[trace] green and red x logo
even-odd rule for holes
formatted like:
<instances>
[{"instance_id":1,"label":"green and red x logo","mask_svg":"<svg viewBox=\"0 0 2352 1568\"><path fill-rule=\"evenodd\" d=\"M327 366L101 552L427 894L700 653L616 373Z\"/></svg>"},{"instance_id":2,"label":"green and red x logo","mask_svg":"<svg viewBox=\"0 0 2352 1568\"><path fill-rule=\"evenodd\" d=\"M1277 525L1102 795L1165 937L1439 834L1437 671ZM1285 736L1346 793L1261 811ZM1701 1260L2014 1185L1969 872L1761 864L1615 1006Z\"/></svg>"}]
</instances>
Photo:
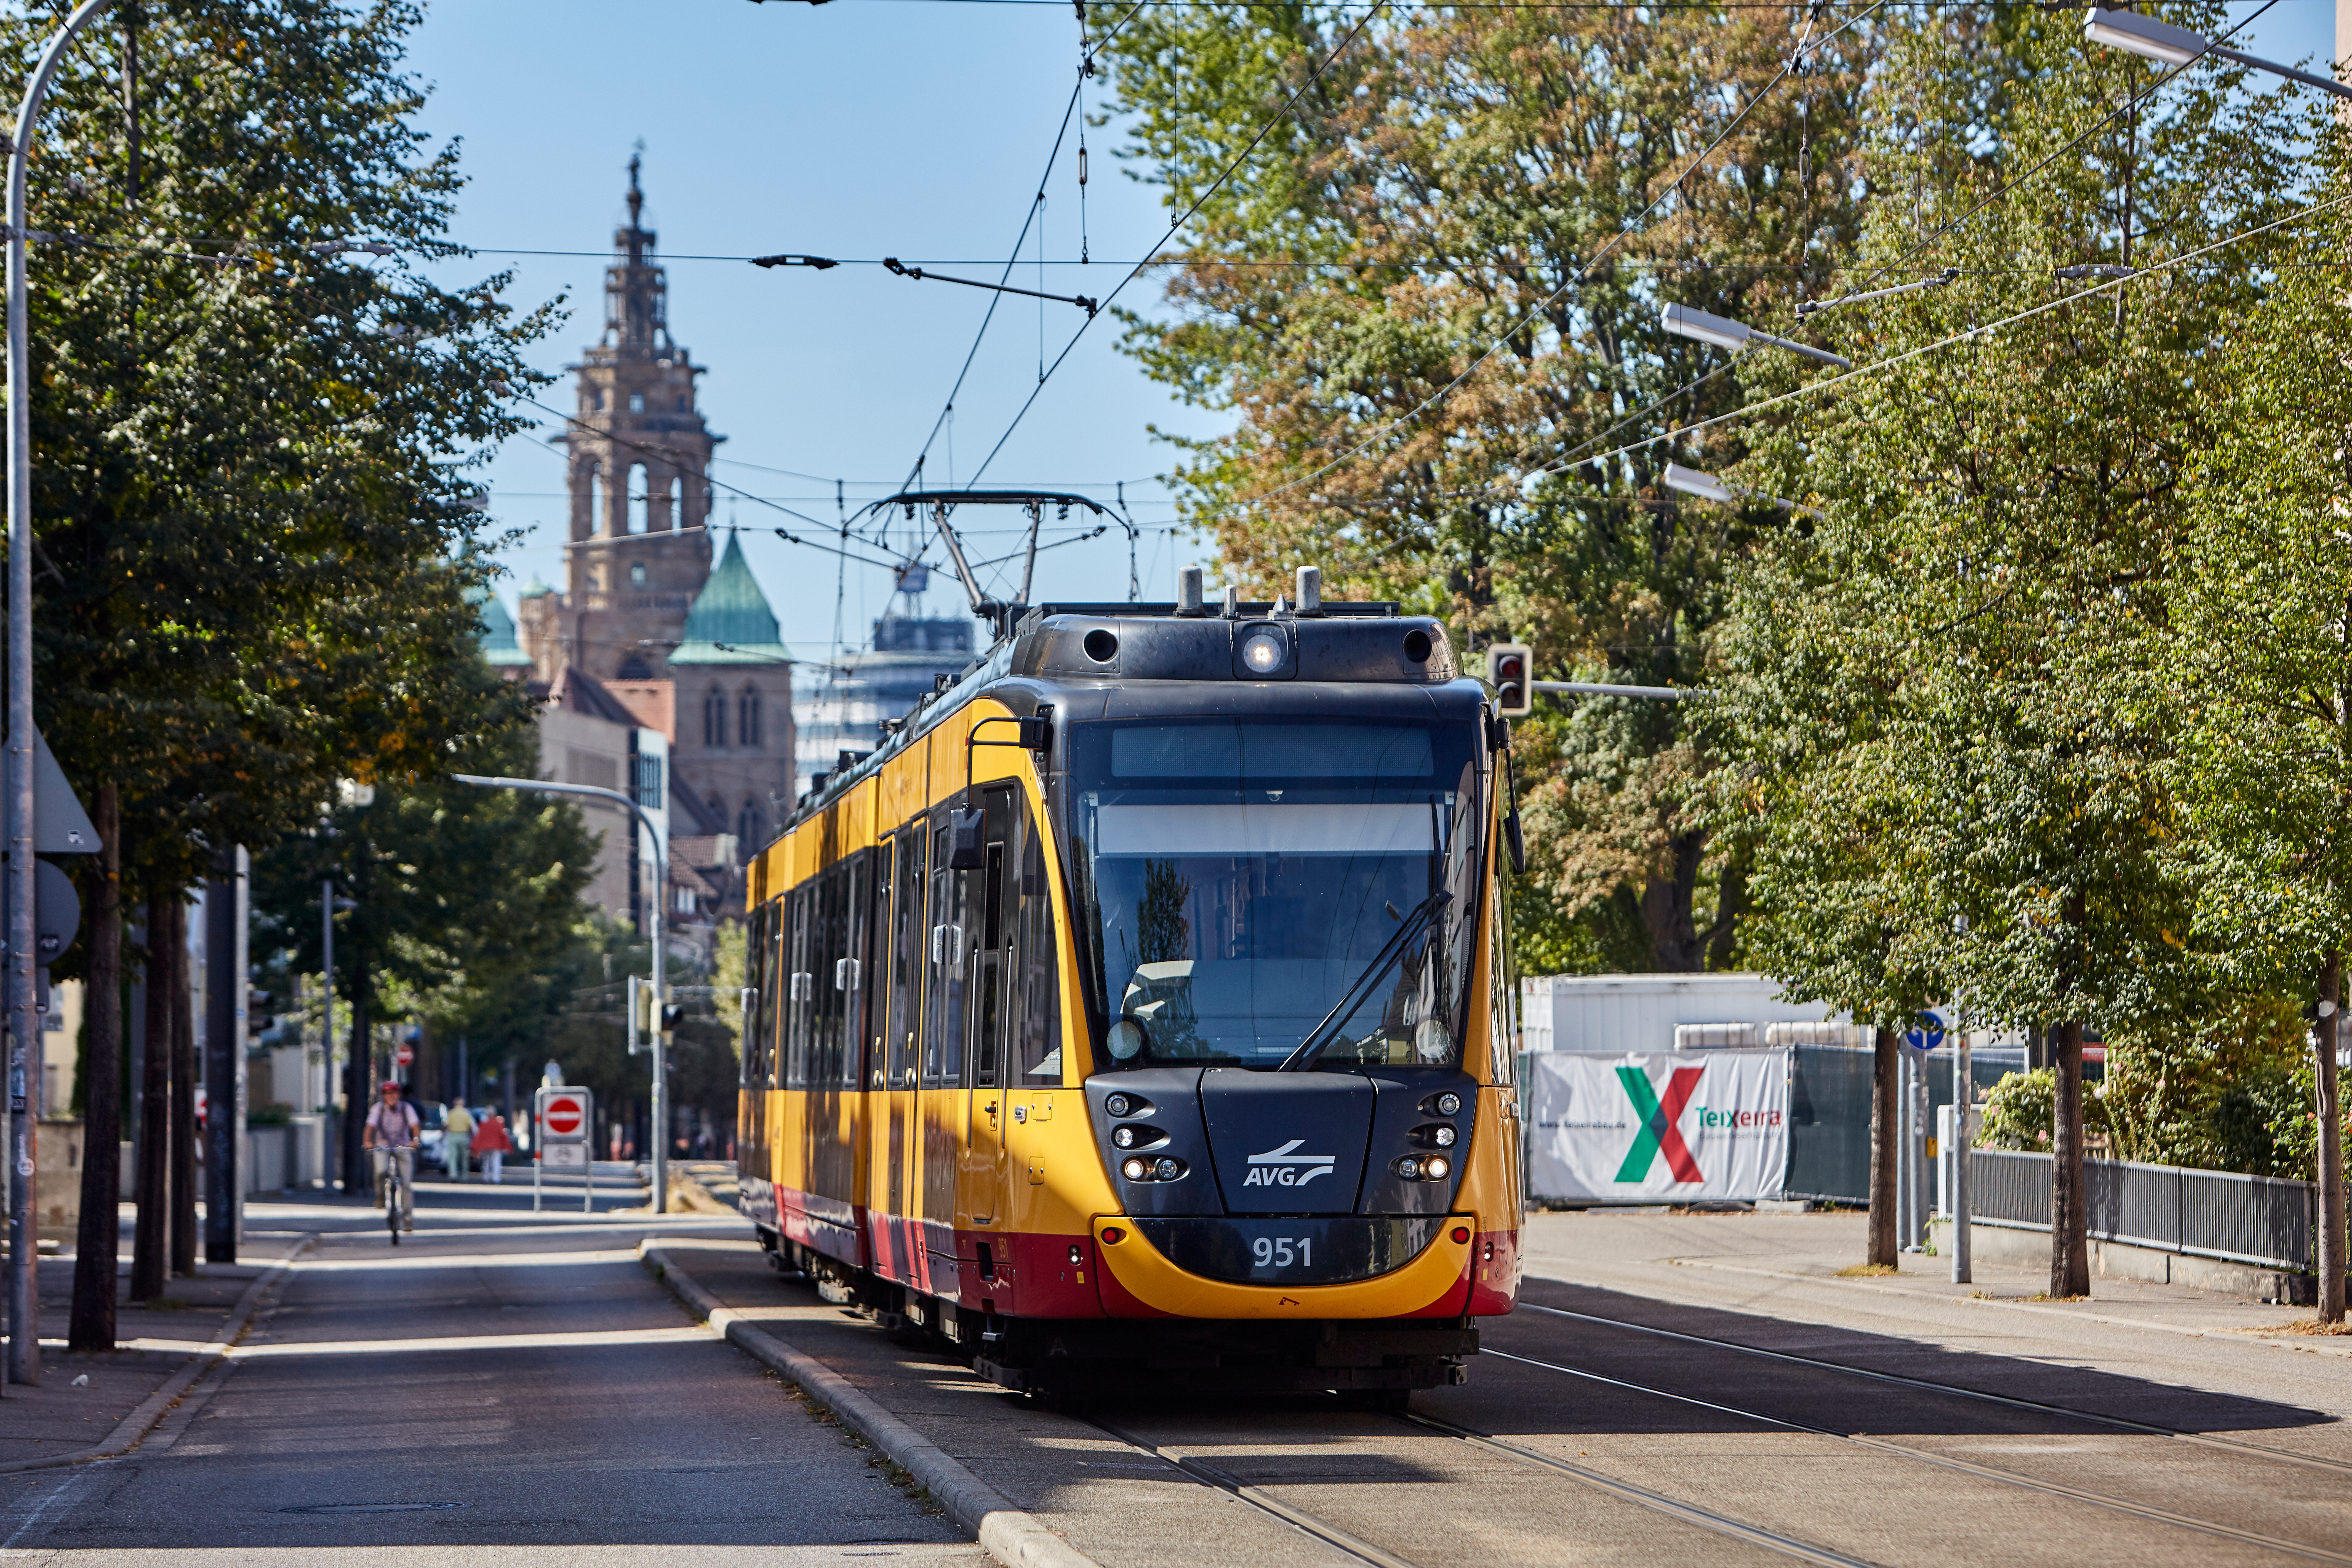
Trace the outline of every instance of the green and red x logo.
<instances>
[{"instance_id":1,"label":"green and red x logo","mask_svg":"<svg viewBox=\"0 0 2352 1568\"><path fill-rule=\"evenodd\" d=\"M1704 1068L1696 1065L1673 1068L1662 1104L1644 1068L1633 1066L1619 1066L1615 1070L1639 1118L1641 1128L1614 1179L1618 1183L1637 1183L1646 1180L1657 1154L1663 1150L1676 1184L1702 1183L1705 1178L1675 1124L1703 1076Z\"/></svg>"}]
</instances>

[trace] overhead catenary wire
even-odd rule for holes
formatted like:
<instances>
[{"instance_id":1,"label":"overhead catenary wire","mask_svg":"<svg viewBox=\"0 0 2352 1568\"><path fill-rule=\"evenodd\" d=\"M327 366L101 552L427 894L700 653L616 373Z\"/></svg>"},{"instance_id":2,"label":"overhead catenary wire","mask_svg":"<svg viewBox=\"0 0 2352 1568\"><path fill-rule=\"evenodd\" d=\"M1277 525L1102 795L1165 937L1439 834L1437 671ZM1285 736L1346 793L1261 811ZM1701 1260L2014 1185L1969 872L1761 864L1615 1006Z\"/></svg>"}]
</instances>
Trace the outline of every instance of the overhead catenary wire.
<instances>
[{"instance_id":1,"label":"overhead catenary wire","mask_svg":"<svg viewBox=\"0 0 2352 1568\"><path fill-rule=\"evenodd\" d=\"M2008 181L1964 213L1920 237L1904 254L1866 272L1859 281L1865 286L1906 265L1949 231L2003 199L2176 78L2214 47L2228 40L2279 2L2265 0L2257 9L2208 43L2206 51L2168 70L2081 134L2012 180ZM1583 461L1600 461L1621 453L1612 453L1600 459L1588 459L1586 454L1620 430L1662 410L1731 366L1728 359L1630 415L1574 449L1532 470L1526 479L1563 472ZM1825 309L1948 283L1962 275L1959 268L1948 267L1936 276L1892 288L1855 293L1797 309L1800 319ZM2061 268L2058 277L2081 276L2079 268Z\"/></svg>"},{"instance_id":2,"label":"overhead catenary wire","mask_svg":"<svg viewBox=\"0 0 2352 1568\"><path fill-rule=\"evenodd\" d=\"M1150 248L1156 254L1185 226L1297 105L1366 28L1380 7L1373 6L1365 13L1274 114L1209 184ZM1097 318L1092 312L1041 375L1037 384L968 482L976 482L992 462L1034 404L1040 393ZM1105 309L1144 270L1141 263L1129 268L1100 302Z\"/></svg>"},{"instance_id":3,"label":"overhead catenary wire","mask_svg":"<svg viewBox=\"0 0 2352 1568\"><path fill-rule=\"evenodd\" d=\"M1878 361L1874 361L1701 421L1624 445L1591 458L1600 464L1660 442L1679 439L1694 432L1730 424L1790 402L1819 395L1862 377L1876 374L1922 357L2097 296L2127 288L2204 256L2352 203L2352 195L2317 203L2265 224L2243 230L2166 260L2147 264L2127 276L2110 279L1996 320L1975 326Z\"/></svg>"}]
</instances>

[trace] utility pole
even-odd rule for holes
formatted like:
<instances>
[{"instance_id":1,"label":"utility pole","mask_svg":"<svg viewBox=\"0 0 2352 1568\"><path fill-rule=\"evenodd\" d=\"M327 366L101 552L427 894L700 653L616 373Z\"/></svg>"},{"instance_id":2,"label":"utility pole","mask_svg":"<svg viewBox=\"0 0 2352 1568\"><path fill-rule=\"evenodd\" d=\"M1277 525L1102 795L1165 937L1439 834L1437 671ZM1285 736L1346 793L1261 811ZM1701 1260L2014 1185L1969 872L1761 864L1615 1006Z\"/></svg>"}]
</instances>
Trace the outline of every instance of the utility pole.
<instances>
[{"instance_id":1,"label":"utility pole","mask_svg":"<svg viewBox=\"0 0 2352 1568\"><path fill-rule=\"evenodd\" d=\"M7 532L7 746L12 767L5 816L10 892L6 951L10 1149L8 1192L12 1240L7 1286L9 1339L6 1380L35 1386L40 1382L35 1146L40 1020L36 1006L35 765L32 611L33 542L29 350L26 282L27 160L37 136L40 112L66 47L111 0L83 0L48 41L26 87L9 153L6 217L8 466Z\"/></svg>"}]
</instances>

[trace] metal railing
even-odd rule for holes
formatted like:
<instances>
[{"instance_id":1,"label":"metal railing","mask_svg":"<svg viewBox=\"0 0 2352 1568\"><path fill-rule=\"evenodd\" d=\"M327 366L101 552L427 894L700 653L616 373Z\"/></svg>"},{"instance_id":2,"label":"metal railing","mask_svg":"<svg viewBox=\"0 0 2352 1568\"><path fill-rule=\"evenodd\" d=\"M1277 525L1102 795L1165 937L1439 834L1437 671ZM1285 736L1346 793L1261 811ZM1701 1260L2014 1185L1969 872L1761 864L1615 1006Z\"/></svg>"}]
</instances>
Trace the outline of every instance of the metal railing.
<instances>
[{"instance_id":1,"label":"metal railing","mask_svg":"<svg viewBox=\"0 0 2352 1568\"><path fill-rule=\"evenodd\" d=\"M2085 1161L2087 1230L2092 1238L2258 1266L2309 1272L2314 1268L2317 1184L2237 1173L2126 1162ZM1972 1207L1975 1223L2047 1231L2051 1224L2052 1157L2046 1153L1979 1149L1971 1152Z\"/></svg>"}]
</instances>

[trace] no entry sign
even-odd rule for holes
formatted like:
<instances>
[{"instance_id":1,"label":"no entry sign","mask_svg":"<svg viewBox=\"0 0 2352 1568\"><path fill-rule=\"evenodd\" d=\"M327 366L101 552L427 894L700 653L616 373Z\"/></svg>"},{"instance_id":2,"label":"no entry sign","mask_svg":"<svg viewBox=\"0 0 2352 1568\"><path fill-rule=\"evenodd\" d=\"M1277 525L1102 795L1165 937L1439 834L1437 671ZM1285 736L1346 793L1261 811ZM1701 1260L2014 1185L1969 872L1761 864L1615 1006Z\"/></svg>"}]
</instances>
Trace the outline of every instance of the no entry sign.
<instances>
[{"instance_id":1,"label":"no entry sign","mask_svg":"<svg viewBox=\"0 0 2352 1568\"><path fill-rule=\"evenodd\" d=\"M577 1141L584 1138L589 1122L588 1098L586 1090L567 1090L547 1091L541 1102L541 1121L548 1140Z\"/></svg>"}]
</instances>

